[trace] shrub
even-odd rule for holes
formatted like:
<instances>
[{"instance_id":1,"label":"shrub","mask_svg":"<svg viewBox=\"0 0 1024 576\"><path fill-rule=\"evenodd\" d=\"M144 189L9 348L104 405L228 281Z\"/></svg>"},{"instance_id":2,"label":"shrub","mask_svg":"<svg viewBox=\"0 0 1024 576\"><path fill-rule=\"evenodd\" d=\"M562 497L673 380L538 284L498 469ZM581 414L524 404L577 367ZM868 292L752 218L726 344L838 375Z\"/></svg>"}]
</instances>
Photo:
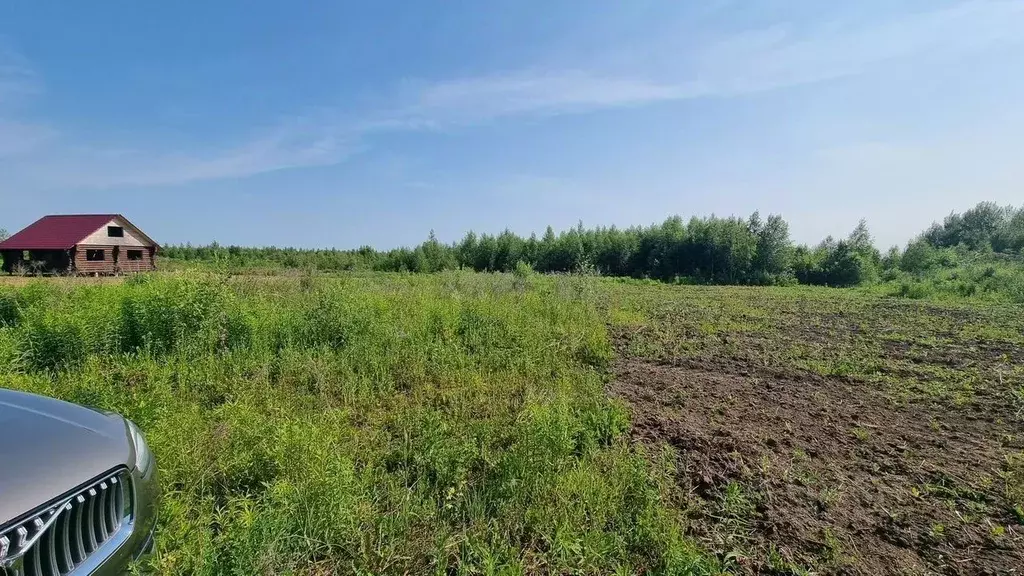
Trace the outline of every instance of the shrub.
<instances>
[{"instance_id":1,"label":"shrub","mask_svg":"<svg viewBox=\"0 0 1024 576\"><path fill-rule=\"evenodd\" d=\"M53 370L73 367L81 363L86 357L87 349L81 328L74 324L62 322L59 318L35 316L25 322L21 328L21 355L26 365L32 370Z\"/></svg>"},{"instance_id":2,"label":"shrub","mask_svg":"<svg viewBox=\"0 0 1024 576\"><path fill-rule=\"evenodd\" d=\"M15 293L8 290L0 290L0 328L7 326L13 326L17 324L20 319L21 314L19 302Z\"/></svg>"},{"instance_id":3,"label":"shrub","mask_svg":"<svg viewBox=\"0 0 1024 576\"><path fill-rule=\"evenodd\" d=\"M895 291L892 292L892 295L912 299L921 299L926 298L933 294L933 290L926 284L919 281L907 280L899 283Z\"/></svg>"}]
</instances>

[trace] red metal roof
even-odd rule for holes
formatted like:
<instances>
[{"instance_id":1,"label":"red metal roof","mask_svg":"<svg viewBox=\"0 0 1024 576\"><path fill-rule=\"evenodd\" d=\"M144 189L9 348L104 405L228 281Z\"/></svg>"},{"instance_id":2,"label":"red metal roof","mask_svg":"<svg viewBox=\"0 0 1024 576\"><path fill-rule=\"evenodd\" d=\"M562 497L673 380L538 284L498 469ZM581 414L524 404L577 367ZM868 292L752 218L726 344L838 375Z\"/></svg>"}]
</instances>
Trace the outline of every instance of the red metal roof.
<instances>
[{"instance_id":1,"label":"red metal roof","mask_svg":"<svg viewBox=\"0 0 1024 576\"><path fill-rule=\"evenodd\" d=\"M26 250L69 249L73 247L83 239L105 225L114 218L124 218L116 214L91 214L87 215L49 215L41 218L32 224L0 243L0 250Z\"/></svg>"}]
</instances>

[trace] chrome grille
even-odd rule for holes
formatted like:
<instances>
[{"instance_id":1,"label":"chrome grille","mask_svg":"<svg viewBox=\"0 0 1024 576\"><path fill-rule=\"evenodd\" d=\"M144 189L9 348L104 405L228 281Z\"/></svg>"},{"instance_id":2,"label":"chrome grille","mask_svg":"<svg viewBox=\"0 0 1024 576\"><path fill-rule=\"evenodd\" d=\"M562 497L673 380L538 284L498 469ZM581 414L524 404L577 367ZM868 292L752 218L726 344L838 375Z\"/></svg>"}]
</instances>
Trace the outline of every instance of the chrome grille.
<instances>
[{"instance_id":1,"label":"chrome grille","mask_svg":"<svg viewBox=\"0 0 1024 576\"><path fill-rule=\"evenodd\" d=\"M132 493L128 471L119 471L108 475L88 486L62 498L56 503L17 523L0 530L0 576L71 576L85 563L94 564L98 556L111 554L114 550L106 550L104 544L114 544L123 533L132 529Z\"/></svg>"}]
</instances>

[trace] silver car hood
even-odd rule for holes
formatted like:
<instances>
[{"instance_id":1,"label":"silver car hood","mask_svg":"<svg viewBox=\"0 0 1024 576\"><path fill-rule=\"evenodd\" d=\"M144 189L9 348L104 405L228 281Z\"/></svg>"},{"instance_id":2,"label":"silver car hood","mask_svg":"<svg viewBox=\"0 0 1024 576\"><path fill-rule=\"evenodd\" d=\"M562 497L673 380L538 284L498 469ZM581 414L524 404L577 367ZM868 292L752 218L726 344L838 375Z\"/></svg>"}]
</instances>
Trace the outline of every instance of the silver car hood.
<instances>
[{"instance_id":1,"label":"silver car hood","mask_svg":"<svg viewBox=\"0 0 1024 576\"><path fill-rule=\"evenodd\" d=\"M125 420L77 405L36 395L0 389L0 527L117 466L131 462L132 449Z\"/></svg>"}]
</instances>

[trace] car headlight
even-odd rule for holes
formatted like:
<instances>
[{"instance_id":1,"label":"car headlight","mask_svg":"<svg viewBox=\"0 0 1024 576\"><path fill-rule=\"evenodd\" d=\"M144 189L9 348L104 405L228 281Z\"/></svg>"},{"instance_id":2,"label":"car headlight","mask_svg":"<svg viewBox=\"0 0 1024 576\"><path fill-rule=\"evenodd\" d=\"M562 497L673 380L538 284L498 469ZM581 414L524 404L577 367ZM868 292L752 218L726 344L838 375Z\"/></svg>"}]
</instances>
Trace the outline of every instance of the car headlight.
<instances>
[{"instance_id":1,"label":"car headlight","mask_svg":"<svg viewBox=\"0 0 1024 576\"><path fill-rule=\"evenodd\" d=\"M141 471L147 471L154 460L151 452L142 433L134 423L129 420L127 420L135 450L136 464L136 468Z\"/></svg>"}]
</instances>

